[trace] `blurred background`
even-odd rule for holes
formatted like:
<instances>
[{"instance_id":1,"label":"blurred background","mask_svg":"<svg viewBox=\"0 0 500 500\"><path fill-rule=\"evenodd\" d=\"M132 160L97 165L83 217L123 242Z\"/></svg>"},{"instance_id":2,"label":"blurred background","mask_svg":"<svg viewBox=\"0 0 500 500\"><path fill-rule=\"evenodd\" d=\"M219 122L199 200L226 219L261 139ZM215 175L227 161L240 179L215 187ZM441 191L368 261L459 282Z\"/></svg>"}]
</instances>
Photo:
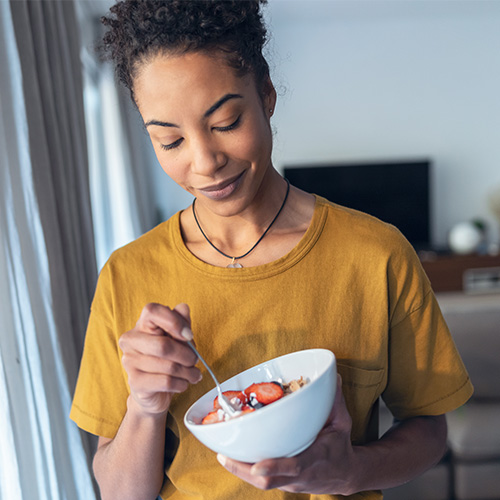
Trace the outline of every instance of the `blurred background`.
<instances>
[{"instance_id":1,"label":"blurred background","mask_svg":"<svg viewBox=\"0 0 500 500\"><path fill-rule=\"evenodd\" d=\"M493 192L500 189L500 144L497 137L500 126L500 103L499 24L500 6L498 1L426 0L353 1L315 0L304 2L292 0L271 0L266 10L271 37L266 50L279 96L273 122L275 133L274 163L279 170L288 165L419 159L426 158L431 161L432 244L446 246L448 232L457 223L477 218L489 223L491 241L497 241L500 222L489 208L488 199ZM154 197L160 217L166 218L185 205L187 201L169 183L152 157L150 170L153 177ZM85 38L96 30L94 14L102 11L103 2L92 2L82 22Z\"/></svg>"},{"instance_id":2,"label":"blurred background","mask_svg":"<svg viewBox=\"0 0 500 500\"><path fill-rule=\"evenodd\" d=\"M191 198L162 173L142 123L126 92L115 83L112 67L97 57L94 46L101 33L100 18L114 2L106 0L0 0L1 27L0 44L0 237L0 430L0 499L97 499L89 465L95 441L77 431L67 418L82 348L85 327L97 273L111 253L191 203ZM500 259L498 255L500 216L500 0L270 0L265 10L270 36L266 51L279 99L272 121L274 133L273 163L283 174L287 168L347 165L405 164L420 160L429 166L427 183L429 239L421 257L438 292L444 312L471 311L480 318L489 314L484 338L499 333L496 313L500 312ZM463 272L487 268L488 276L473 277L486 294L464 294ZM454 486L439 498L500 498L500 494L453 493ZM488 483L500 470L497 462L482 481ZM500 438L492 456L500 461ZM479 353L474 361L489 367Z\"/></svg>"}]
</instances>

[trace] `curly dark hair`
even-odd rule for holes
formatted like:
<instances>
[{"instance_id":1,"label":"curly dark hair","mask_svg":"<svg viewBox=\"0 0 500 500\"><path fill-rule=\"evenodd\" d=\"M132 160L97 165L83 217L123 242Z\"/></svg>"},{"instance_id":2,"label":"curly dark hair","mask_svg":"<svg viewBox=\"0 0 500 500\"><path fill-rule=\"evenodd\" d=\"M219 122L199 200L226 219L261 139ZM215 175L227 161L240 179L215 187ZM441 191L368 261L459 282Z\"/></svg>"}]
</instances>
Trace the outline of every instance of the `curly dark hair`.
<instances>
[{"instance_id":1,"label":"curly dark hair","mask_svg":"<svg viewBox=\"0 0 500 500\"><path fill-rule=\"evenodd\" d=\"M108 29L104 35L100 49L103 55L114 61L117 78L129 89L132 98L135 102L133 84L139 64L160 53L177 54L201 51L209 53L218 53L224 57L228 65L236 70L238 75L253 74L259 92L262 98L268 89L269 75L269 66L262 53L263 48L267 40L267 34L260 8L268 0L123 0L110 7L110 15L102 17L101 21Z\"/></svg>"}]
</instances>

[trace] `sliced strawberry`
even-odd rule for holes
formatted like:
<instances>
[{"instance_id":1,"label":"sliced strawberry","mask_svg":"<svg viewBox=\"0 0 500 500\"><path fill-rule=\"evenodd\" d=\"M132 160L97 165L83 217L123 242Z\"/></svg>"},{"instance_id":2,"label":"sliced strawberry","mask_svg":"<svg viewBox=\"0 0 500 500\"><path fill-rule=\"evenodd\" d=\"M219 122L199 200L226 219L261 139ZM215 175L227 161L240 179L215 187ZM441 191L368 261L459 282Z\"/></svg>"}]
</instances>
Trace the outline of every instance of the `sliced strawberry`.
<instances>
[{"instance_id":1,"label":"sliced strawberry","mask_svg":"<svg viewBox=\"0 0 500 500\"><path fill-rule=\"evenodd\" d=\"M230 390L222 392L230 401L234 398L238 398L243 406L245 404L247 403L247 398L246 394L242 391ZM213 405L214 409L220 409L221 407L218 401L218 395L214 400L214 401Z\"/></svg>"},{"instance_id":2,"label":"sliced strawberry","mask_svg":"<svg viewBox=\"0 0 500 500\"><path fill-rule=\"evenodd\" d=\"M218 410L214 410L206 415L203 419L201 423L204 424L211 424L220 422L224 421L220 414Z\"/></svg>"},{"instance_id":3,"label":"sliced strawberry","mask_svg":"<svg viewBox=\"0 0 500 500\"><path fill-rule=\"evenodd\" d=\"M282 386L276 382L264 382L260 383L255 383L246 388L244 392L252 404L252 400L256 399L258 403L265 405L269 404L283 397L284 393Z\"/></svg>"},{"instance_id":4,"label":"sliced strawberry","mask_svg":"<svg viewBox=\"0 0 500 500\"><path fill-rule=\"evenodd\" d=\"M247 404L245 404L241 409L242 414L251 413L249 412L254 412L256 409L253 407Z\"/></svg>"}]
</instances>

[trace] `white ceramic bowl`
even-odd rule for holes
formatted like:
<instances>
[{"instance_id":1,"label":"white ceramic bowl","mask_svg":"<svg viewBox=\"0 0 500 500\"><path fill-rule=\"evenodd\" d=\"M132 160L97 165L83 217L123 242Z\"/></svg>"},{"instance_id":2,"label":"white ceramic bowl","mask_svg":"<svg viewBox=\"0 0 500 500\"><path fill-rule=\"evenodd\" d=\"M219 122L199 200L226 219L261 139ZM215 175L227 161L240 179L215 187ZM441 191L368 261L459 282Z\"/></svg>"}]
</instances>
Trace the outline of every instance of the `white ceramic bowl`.
<instances>
[{"instance_id":1,"label":"white ceramic bowl","mask_svg":"<svg viewBox=\"0 0 500 500\"><path fill-rule=\"evenodd\" d=\"M243 390L253 383L281 380L285 383L303 376L308 382L305 386L275 402L255 411L225 422L202 425L201 420L209 412L213 410L213 401L217 394L215 387L194 403L185 414L184 423L199 441L212 450L239 461L253 463L264 459L291 456L296 455L310 446L325 423L333 405L336 389L336 360L332 352L324 349L311 349L292 353L270 360L244 371L221 384L222 390Z\"/></svg>"}]
</instances>

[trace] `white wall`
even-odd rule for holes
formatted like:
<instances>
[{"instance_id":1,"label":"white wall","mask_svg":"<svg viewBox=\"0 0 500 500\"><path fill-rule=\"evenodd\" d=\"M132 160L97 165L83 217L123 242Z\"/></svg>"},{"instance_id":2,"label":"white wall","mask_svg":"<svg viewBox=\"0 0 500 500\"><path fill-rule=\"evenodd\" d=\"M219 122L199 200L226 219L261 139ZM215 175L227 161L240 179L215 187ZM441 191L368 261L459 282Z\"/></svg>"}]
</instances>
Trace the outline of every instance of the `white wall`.
<instances>
[{"instance_id":1,"label":"white wall","mask_svg":"<svg viewBox=\"0 0 500 500\"><path fill-rule=\"evenodd\" d=\"M436 244L445 244L447 231L457 222L477 217L485 218L496 230L498 224L488 210L487 198L493 187L500 188L500 1L476 0L463 1L453 0L345 0L270 0L268 11L273 36L269 48L274 80L281 94L273 122L276 129L274 161L277 168L293 163L430 157L434 162L433 239Z\"/></svg>"},{"instance_id":2,"label":"white wall","mask_svg":"<svg viewBox=\"0 0 500 500\"><path fill-rule=\"evenodd\" d=\"M487 197L494 188L500 189L500 0L269 0L266 15L272 36L269 46L269 58L275 83L280 94L273 124L275 131L274 163L279 170L286 164L309 162L324 162L431 157L434 163L433 220L433 242L441 245L445 243L447 232L457 222L479 217L487 220L493 229L492 238L498 238L498 223L487 209ZM152 165L157 205L166 218L190 203L191 197L167 178L154 159Z\"/></svg>"}]
</instances>

